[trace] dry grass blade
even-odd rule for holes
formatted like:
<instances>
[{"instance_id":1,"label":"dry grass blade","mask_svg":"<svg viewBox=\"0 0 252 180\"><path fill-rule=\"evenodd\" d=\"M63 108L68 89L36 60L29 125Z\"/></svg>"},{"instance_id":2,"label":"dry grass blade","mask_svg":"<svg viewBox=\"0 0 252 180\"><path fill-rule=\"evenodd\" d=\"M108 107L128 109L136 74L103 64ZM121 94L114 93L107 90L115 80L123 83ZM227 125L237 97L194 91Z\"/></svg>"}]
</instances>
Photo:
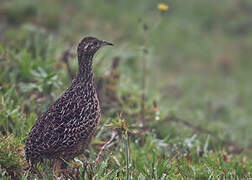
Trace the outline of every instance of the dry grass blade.
<instances>
[{"instance_id":1,"label":"dry grass blade","mask_svg":"<svg viewBox=\"0 0 252 180\"><path fill-rule=\"evenodd\" d=\"M104 150L107 146L107 145L111 143L115 137L117 133L114 131L113 130L111 137L110 138L101 148L95 161L97 165L98 163L100 158Z\"/></svg>"}]
</instances>

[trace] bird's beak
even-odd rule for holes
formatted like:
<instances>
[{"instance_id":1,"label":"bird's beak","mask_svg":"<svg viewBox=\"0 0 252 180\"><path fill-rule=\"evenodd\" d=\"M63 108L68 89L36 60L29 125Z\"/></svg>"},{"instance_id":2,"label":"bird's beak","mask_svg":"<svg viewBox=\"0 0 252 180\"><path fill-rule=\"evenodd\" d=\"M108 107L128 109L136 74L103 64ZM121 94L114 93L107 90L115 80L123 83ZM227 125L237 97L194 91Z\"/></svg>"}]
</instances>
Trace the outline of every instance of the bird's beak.
<instances>
[{"instance_id":1,"label":"bird's beak","mask_svg":"<svg viewBox=\"0 0 252 180\"><path fill-rule=\"evenodd\" d=\"M101 46L109 45L113 46L113 43L112 43L105 41L101 41Z\"/></svg>"}]
</instances>

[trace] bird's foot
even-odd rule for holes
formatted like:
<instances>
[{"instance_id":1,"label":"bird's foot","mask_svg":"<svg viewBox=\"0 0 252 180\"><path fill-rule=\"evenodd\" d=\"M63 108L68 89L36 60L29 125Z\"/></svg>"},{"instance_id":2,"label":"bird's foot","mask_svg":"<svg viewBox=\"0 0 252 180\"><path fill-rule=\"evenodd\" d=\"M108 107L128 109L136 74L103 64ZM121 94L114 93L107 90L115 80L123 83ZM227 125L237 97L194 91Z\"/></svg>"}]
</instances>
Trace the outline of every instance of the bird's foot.
<instances>
[{"instance_id":1,"label":"bird's foot","mask_svg":"<svg viewBox=\"0 0 252 180\"><path fill-rule=\"evenodd\" d=\"M61 173L65 178L70 179L74 179L74 180L78 178L75 178L76 176L74 172L74 169L63 169L62 168Z\"/></svg>"},{"instance_id":2,"label":"bird's foot","mask_svg":"<svg viewBox=\"0 0 252 180\"><path fill-rule=\"evenodd\" d=\"M94 169L93 171L95 163L93 162L89 162L85 160L83 162L83 168L82 177L84 178L86 171L87 173L87 175L89 179L93 179L94 173Z\"/></svg>"},{"instance_id":3,"label":"bird's foot","mask_svg":"<svg viewBox=\"0 0 252 180\"><path fill-rule=\"evenodd\" d=\"M62 161L60 160L56 160L54 165L54 169L55 177L58 178L76 179L79 179L80 177L84 178L86 174L88 178L89 179L93 179L94 175L94 168L95 162L91 162L85 161L87 160L82 161L82 165L79 164L79 165L68 166L65 164L64 164L65 166L62 165ZM82 166L83 168L83 169L80 167ZM81 169L83 170L81 172Z\"/></svg>"}]
</instances>

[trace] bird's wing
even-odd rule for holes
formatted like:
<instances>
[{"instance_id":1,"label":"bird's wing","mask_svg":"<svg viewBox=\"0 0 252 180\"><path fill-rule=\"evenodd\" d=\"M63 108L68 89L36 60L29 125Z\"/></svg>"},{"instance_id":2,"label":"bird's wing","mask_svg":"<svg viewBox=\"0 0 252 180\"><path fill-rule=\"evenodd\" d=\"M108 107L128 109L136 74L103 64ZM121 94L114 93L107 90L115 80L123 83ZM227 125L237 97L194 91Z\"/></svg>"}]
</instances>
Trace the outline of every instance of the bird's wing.
<instances>
[{"instance_id":1,"label":"bird's wing","mask_svg":"<svg viewBox=\"0 0 252 180\"><path fill-rule=\"evenodd\" d=\"M38 153L47 156L49 156L62 151L65 151L69 148L74 146L82 140L83 143L89 138L96 128L97 124L100 114L98 101L93 98L89 98L94 96L95 92L94 90L87 89L80 85L76 84L70 87L62 96L51 105L48 110L41 115L36 122L29 135L27 142L31 147L34 146L32 149Z\"/></svg>"},{"instance_id":2,"label":"bird's wing","mask_svg":"<svg viewBox=\"0 0 252 180\"><path fill-rule=\"evenodd\" d=\"M49 155L62 150L62 148L73 146L78 142L78 136L76 135L80 129L83 125L76 121L81 115L84 120L82 123L89 117L85 117L85 113L87 109L85 111L85 104L88 104L87 100L82 96L78 95L78 86L74 86L67 89L67 90L59 99L55 101L55 103L50 106L48 110L41 115L36 122L29 135L28 142L27 144L34 146L34 150L41 154Z\"/></svg>"}]
</instances>

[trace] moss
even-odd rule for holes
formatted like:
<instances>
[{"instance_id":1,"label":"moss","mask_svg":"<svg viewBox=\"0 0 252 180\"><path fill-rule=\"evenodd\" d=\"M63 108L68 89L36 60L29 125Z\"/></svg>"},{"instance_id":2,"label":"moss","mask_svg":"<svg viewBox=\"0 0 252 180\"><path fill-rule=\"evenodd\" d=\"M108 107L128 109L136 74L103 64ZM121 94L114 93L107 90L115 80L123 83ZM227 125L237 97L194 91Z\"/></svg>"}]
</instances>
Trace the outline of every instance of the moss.
<instances>
[{"instance_id":1,"label":"moss","mask_svg":"<svg viewBox=\"0 0 252 180\"><path fill-rule=\"evenodd\" d=\"M13 137L15 136L10 135L5 137L0 137L0 166L1 170L6 172L6 175L13 177L11 178L19 177L23 174L22 173L25 161L24 155L23 144L22 144L20 139Z\"/></svg>"}]
</instances>

